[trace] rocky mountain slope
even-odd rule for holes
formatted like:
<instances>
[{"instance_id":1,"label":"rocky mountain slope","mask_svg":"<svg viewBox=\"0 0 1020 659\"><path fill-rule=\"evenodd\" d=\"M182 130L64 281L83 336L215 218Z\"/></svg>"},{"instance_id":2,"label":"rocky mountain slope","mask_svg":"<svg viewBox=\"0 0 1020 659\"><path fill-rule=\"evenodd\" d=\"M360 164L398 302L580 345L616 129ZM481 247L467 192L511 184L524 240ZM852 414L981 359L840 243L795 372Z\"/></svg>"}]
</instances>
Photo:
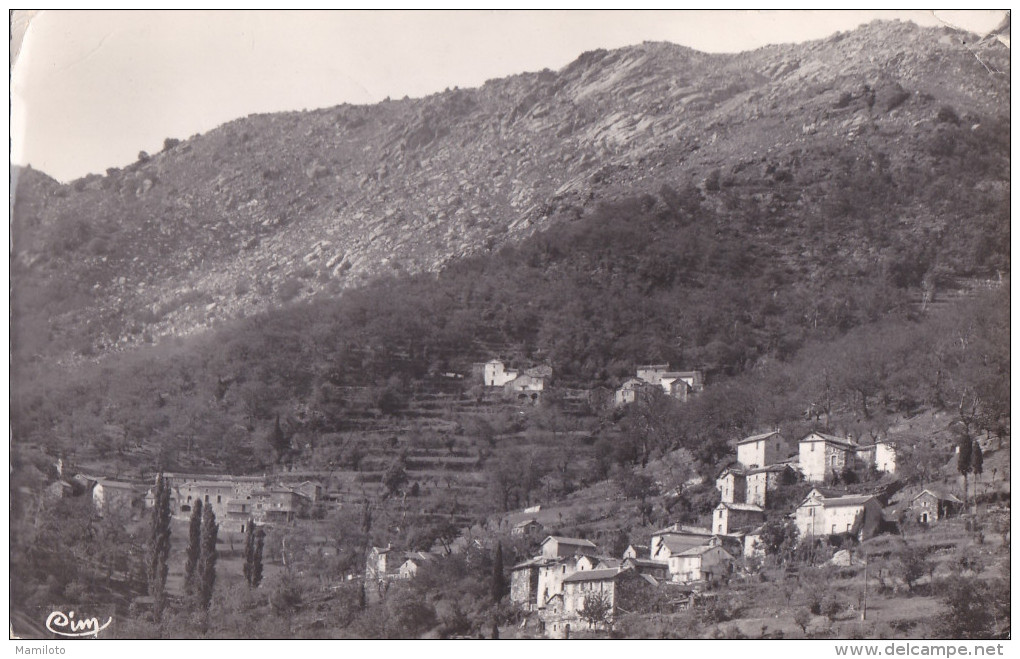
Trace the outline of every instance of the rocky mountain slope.
<instances>
[{"instance_id":1,"label":"rocky mountain slope","mask_svg":"<svg viewBox=\"0 0 1020 659\"><path fill-rule=\"evenodd\" d=\"M853 207L870 216L880 215L884 198L848 197L846 180L877 187L901 197L898 213L874 230L916 232L918 240L941 239L963 218L945 209L953 200L927 197L934 185L949 193L958 185L988 201L968 221L1002 222L1008 198L1009 52L1000 42L977 43L972 35L895 23L877 23L825 40L731 55L710 55L662 42L584 54L563 70L521 74L470 90L452 89L429 97L243 118L178 143L169 139L160 154L141 154L137 163L62 185L31 169L14 169L12 278L15 344L20 355L73 359L189 333L290 301L337 292L382 273L436 271L455 258L519 240L552 223L572 220L597 203L648 192L700 190L721 211L733 198L711 193L736 189L761 217L762 230L789 232L790 262L814 260L805 277L824 265L824 254L813 254L790 220ZM960 177L947 176L941 166L967 142L1001 145ZM874 245L848 239L843 249L860 251L863 268Z\"/></svg>"}]
</instances>

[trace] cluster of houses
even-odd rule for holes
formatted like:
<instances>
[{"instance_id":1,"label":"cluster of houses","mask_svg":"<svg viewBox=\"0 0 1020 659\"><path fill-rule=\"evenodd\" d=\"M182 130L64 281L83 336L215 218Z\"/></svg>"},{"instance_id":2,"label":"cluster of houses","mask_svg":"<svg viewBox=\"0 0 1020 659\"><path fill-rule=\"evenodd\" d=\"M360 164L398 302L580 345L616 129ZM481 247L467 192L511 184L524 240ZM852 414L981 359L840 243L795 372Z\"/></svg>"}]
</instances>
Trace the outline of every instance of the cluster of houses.
<instances>
[{"instance_id":1,"label":"cluster of houses","mask_svg":"<svg viewBox=\"0 0 1020 659\"><path fill-rule=\"evenodd\" d=\"M537 614L546 635L559 638L594 624L584 611L593 594L605 602L608 620L617 612L639 610L655 588L677 607L690 606L707 591L703 588L728 576L741 558L761 556L760 537L770 495L780 484L796 482L798 472L809 482L819 483L835 471L872 466L879 471L895 472L895 447L888 441L863 446L849 439L812 431L793 446L777 430L748 437L736 442L737 461L723 470L716 482L722 499L714 511L711 529L675 524L652 533L648 546L629 546L620 558L605 555L590 540L549 535L540 544L540 554L511 568L511 601ZM840 534L851 534L862 539L876 534L884 521L883 507L878 497L870 494L833 495L815 486L790 516L804 541ZM922 522L933 521L954 510L957 498L926 489L911 500L910 507ZM545 531L537 519L526 519L513 526L512 534L538 538Z\"/></svg>"},{"instance_id":2,"label":"cluster of houses","mask_svg":"<svg viewBox=\"0 0 1020 659\"><path fill-rule=\"evenodd\" d=\"M636 371L636 377L627 379L615 393L615 405L620 406L636 402L646 395L662 391L667 395L685 403L693 395L701 392L704 387L704 377L702 371L671 371L668 364L637 366Z\"/></svg>"},{"instance_id":3,"label":"cluster of houses","mask_svg":"<svg viewBox=\"0 0 1020 659\"><path fill-rule=\"evenodd\" d=\"M481 371L484 386L494 388L501 388L509 395L516 396L517 400L536 402L552 380L553 370L549 365L540 365L523 370L509 369L503 361L495 359L483 364L476 365L476 370Z\"/></svg>"},{"instance_id":4,"label":"cluster of houses","mask_svg":"<svg viewBox=\"0 0 1020 659\"><path fill-rule=\"evenodd\" d=\"M216 515L221 529L243 533L250 519L261 525L292 522L296 518L306 516L316 502L324 499L322 484L313 480L296 483L273 482L264 476L240 476L175 473L165 473L164 478L170 488L171 511L174 518L188 520L198 500L211 508ZM52 497L90 496L100 514L113 509L151 508L155 503L155 494L153 485L79 473L68 479L59 479L46 488Z\"/></svg>"}]
</instances>

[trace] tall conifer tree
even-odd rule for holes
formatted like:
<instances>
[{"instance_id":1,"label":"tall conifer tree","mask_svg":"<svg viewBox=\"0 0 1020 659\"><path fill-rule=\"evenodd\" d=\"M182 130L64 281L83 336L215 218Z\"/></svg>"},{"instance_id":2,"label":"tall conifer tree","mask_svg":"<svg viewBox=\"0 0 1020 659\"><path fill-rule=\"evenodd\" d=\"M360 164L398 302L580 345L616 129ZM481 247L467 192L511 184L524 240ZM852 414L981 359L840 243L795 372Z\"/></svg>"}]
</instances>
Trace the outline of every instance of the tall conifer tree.
<instances>
[{"instance_id":1,"label":"tall conifer tree","mask_svg":"<svg viewBox=\"0 0 1020 659\"><path fill-rule=\"evenodd\" d=\"M152 514L151 531L148 548L147 565L146 564L149 592L154 601L153 610L155 623L161 622L166 599L166 583L168 571L168 560L170 549L170 529L171 517L170 488L161 472L156 479L154 490L154 504Z\"/></svg>"}]
</instances>

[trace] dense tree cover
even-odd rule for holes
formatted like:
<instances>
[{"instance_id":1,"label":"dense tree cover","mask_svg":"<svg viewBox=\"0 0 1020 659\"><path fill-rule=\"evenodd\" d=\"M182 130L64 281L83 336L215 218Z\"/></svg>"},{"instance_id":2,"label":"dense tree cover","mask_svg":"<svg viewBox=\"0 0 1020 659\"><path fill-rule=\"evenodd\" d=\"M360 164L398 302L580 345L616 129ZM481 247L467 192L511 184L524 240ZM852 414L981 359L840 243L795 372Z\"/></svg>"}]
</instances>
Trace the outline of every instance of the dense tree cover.
<instances>
[{"instance_id":1,"label":"dense tree cover","mask_svg":"<svg viewBox=\"0 0 1020 659\"><path fill-rule=\"evenodd\" d=\"M958 255L956 240L926 240L923 255L908 225L895 225L874 237L859 223L875 219L878 209L820 232L796 232L804 253L794 260L787 252L788 232L756 223L751 192L736 185L704 196L696 188L680 193L666 185L660 193L604 206L577 221L560 223L514 247L453 262L441 274L384 278L341 296L283 308L202 337L116 355L55 378L48 369L19 359L11 411L15 438L70 447L99 443L121 457L142 444L159 446L149 467L162 467L199 452L229 470L253 469L287 455L292 433L343 431L353 410L367 407L399 415L411 389L433 372L461 371L496 351L551 363L561 384L614 386L639 363L653 361L706 369L718 394L705 393L699 407L718 406L715 429L728 431L790 419L804 401L775 396L750 398L746 386L788 388L789 371L769 366L811 356L809 403L818 421L828 424L835 405L852 408L862 421L879 423L892 397L900 406L931 401L944 406L960 386L946 378L960 368L969 369L966 407L983 427L1002 426L1009 389L1001 386L1001 336L992 318L959 316L920 356L910 320L921 279L937 288L949 281L945 274L980 272L989 259ZM965 339L983 333L993 352L960 362L959 354L977 355ZM644 439L650 429L636 413L623 422L627 433ZM344 387L368 386L367 400L345 399ZM646 439L634 456L643 464L652 455ZM876 242L869 252L839 248L857 242ZM126 431L111 439L101 430L110 423ZM920 390L909 374L923 369L925 390ZM714 444L689 438L688 444L713 450ZM650 440L658 444L683 443L661 435ZM889 358L915 360L906 371ZM811 223L790 207L791 222ZM865 184L850 177L846 183L855 191ZM282 429L273 421L280 413L286 418ZM880 177L867 185L891 185ZM720 455L699 455L708 464Z\"/></svg>"}]
</instances>

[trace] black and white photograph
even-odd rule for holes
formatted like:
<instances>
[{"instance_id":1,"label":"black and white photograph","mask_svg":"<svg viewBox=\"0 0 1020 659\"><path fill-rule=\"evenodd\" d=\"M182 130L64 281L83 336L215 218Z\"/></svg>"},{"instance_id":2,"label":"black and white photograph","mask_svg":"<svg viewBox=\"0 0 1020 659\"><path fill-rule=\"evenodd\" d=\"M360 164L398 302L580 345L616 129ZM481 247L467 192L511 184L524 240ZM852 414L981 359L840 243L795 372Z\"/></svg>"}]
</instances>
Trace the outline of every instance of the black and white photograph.
<instances>
[{"instance_id":1,"label":"black and white photograph","mask_svg":"<svg viewBox=\"0 0 1020 659\"><path fill-rule=\"evenodd\" d=\"M1011 644L1010 10L59 10L10 10L9 431L9 653L111 656L125 639L202 641L172 651L231 651L211 641L418 639L450 653L516 653L515 640L676 640L637 651L774 652L778 656L1006 655ZM381 643L364 651L430 651L430 646ZM128 642L133 657L154 646ZM503 641L483 648L453 641Z\"/></svg>"}]
</instances>

